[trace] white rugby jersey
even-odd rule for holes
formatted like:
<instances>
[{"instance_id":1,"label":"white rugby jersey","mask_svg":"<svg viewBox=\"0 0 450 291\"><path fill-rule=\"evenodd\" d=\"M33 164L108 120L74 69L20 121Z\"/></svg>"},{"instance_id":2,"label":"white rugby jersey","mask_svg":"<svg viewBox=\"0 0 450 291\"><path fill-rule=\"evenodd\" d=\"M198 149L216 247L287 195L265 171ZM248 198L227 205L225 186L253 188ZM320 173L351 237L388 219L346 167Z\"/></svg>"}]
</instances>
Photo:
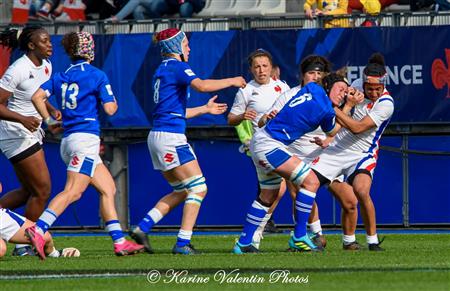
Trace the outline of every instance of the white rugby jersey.
<instances>
[{"instance_id":1,"label":"white rugby jersey","mask_svg":"<svg viewBox=\"0 0 450 291\"><path fill-rule=\"evenodd\" d=\"M52 71L51 63L47 60L44 59L41 66L35 66L31 60L25 55L14 62L7 70L0 80L0 87L5 90L14 93L8 100L8 109L25 116L35 116L40 118L40 116L33 105L31 99L32 96L40 86L42 84L50 78Z\"/></svg>"},{"instance_id":2,"label":"white rugby jersey","mask_svg":"<svg viewBox=\"0 0 450 291\"><path fill-rule=\"evenodd\" d=\"M365 116L369 116L372 119L376 126L360 134L353 134L350 130L343 128L338 132L334 141L333 145L341 149L347 149L358 152L369 153L376 155L379 147L379 141L382 134L389 122L394 110L394 101L387 90L385 89L381 97L374 102L366 99L361 103L355 106L352 117L355 120L362 120ZM362 79L353 81L351 86L363 92L362 83Z\"/></svg>"},{"instance_id":3,"label":"white rugby jersey","mask_svg":"<svg viewBox=\"0 0 450 291\"><path fill-rule=\"evenodd\" d=\"M320 126L313 131L305 134L288 146L297 149L296 153L301 151L302 157L299 158L303 158L316 151L320 147L316 144L311 142L312 139L313 141L315 136L325 140L326 136ZM269 114L271 111L276 110L279 112L289 100L301 90L301 85L294 87L280 95L276 100L272 106L265 114Z\"/></svg>"},{"instance_id":4,"label":"white rugby jersey","mask_svg":"<svg viewBox=\"0 0 450 291\"><path fill-rule=\"evenodd\" d=\"M272 105L277 98L284 92L290 89L287 84L280 80L274 80L270 77L270 82L267 84L259 84L253 80L248 83L245 88L241 88L237 93L232 107L230 113L237 115L243 114L247 109L254 109L257 113L257 117L252 121L253 129L259 128L257 124L259 120L262 116Z\"/></svg>"}]
</instances>

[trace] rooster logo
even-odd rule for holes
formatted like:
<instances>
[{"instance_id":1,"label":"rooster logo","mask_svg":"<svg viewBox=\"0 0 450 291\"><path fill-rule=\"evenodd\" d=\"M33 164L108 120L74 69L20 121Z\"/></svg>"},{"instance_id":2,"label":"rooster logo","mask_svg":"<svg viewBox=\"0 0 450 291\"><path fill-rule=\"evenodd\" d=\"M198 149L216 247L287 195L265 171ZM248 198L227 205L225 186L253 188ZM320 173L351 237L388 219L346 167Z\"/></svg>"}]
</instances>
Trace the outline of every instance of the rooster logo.
<instances>
[{"instance_id":1,"label":"rooster logo","mask_svg":"<svg viewBox=\"0 0 450 291\"><path fill-rule=\"evenodd\" d=\"M441 90L439 89L443 89L447 84L447 94L446 98L450 98L450 49L445 49L445 54L446 56L447 66L442 59L435 59L432 64L432 68L431 72L432 76L432 82L435 88Z\"/></svg>"}]
</instances>

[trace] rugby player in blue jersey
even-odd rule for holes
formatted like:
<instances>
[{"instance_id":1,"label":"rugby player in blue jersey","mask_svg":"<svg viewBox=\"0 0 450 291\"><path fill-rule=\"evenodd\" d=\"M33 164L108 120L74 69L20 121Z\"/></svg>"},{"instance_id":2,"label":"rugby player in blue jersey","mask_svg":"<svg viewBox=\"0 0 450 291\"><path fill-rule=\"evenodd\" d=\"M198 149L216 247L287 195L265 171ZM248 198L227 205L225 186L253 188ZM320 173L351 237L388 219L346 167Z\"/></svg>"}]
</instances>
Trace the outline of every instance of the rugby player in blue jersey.
<instances>
[{"instance_id":1,"label":"rugby player in blue jersey","mask_svg":"<svg viewBox=\"0 0 450 291\"><path fill-rule=\"evenodd\" d=\"M72 63L65 72L56 73L51 79L44 83L32 97L33 103L45 122L49 125L56 123L48 113L44 103L47 98L54 95L62 113L62 125L64 133L61 145L61 156L67 166L67 178L65 188L50 203L48 207L39 218L35 226L30 227L25 230L41 259L45 259L44 245L45 241L43 236L55 221L70 204L80 199L89 184L95 187L100 194L100 213L105 222L106 228L113 240L115 254L119 256L130 255L144 250L144 246L125 240L116 212L114 198L116 190L114 180L99 156L100 138L100 124L98 120L98 104L101 103L106 114L112 115L116 112L118 107L106 74L90 64L94 58L94 41L92 35L87 32L73 32L65 35L62 40L62 44Z\"/></svg>"},{"instance_id":2,"label":"rugby player in blue jersey","mask_svg":"<svg viewBox=\"0 0 450 291\"><path fill-rule=\"evenodd\" d=\"M250 145L250 149L255 164L266 176L260 175L258 179L270 180L272 185L280 184L282 177L292 182L299 190L296 197L295 210L297 223L294 232L289 241L289 245L291 249L303 251L315 251L321 249L312 242L306 233L306 225L315 197L313 190L319 182L307 164L296 156L289 150L289 146L305 134L314 130L319 127L329 136L334 136L340 128L335 121L335 107L342 103L348 91L348 85L344 77L334 72L322 79L323 87L314 82L308 83L292 97L275 117L268 122L266 126L255 133ZM256 229L277 197L277 189L269 191L263 191L259 197L253 202L248 212L242 234L232 250L237 254L259 252L252 244L252 238Z\"/></svg>"},{"instance_id":3,"label":"rugby player in blue jersey","mask_svg":"<svg viewBox=\"0 0 450 291\"><path fill-rule=\"evenodd\" d=\"M164 177L174 190L159 200L130 234L135 241L145 246L147 252L152 253L153 251L148 240L147 234L155 224L174 208L184 201L183 215L180 229L172 253L177 254L194 254L198 253L191 243L192 231L198 215L201 204L207 192L207 186L193 150L186 140L185 132L186 126L186 119L206 113L210 113L207 106L187 109L186 106L190 88L200 92L212 92L231 87L243 88L246 84L245 80L241 77L213 80L209 79L203 80L194 73L188 63L190 50L188 40L184 32L177 29L167 29L155 34L154 40L160 47L163 60L153 76L153 83L154 92L153 99L155 106L153 113L153 126L148 137L148 145L154 168L161 171Z\"/></svg>"}]
</instances>

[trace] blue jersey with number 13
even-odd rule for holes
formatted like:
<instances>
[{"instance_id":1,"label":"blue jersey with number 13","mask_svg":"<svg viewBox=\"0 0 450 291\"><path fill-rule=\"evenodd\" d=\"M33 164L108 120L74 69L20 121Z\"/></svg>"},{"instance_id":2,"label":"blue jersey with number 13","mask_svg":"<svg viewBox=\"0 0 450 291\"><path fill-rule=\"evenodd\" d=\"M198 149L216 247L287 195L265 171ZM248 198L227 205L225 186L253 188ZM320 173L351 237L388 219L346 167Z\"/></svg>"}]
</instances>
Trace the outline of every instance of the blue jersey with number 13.
<instances>
[{"instance_id":1,"label":"blue jersey with number 13","mask_svg":"<svg viewBox=\"0 0 450 291\"><path fill-rule=\"evenodd\" d=\"M114 102L115 100L108 78L104 72L85 61L79 61L74 63L63 73L57 73L49 80L40 86L46 92L47 96L56 95L57 104L62 113L64 133L64 137L76 132L93 133L91 134L100 135L100 125L98 119L98 107L100 103Z\"/></svg>"}]
</instances>

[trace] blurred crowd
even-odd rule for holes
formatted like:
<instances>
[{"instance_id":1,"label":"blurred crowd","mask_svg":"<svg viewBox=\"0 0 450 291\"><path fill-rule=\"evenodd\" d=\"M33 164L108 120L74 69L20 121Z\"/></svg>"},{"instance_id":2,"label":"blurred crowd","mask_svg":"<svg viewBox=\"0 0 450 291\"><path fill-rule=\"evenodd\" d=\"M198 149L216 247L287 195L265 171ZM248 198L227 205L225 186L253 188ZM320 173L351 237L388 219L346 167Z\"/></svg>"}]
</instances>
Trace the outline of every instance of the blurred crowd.
<instances>
[{"instance_id":1,"label":"blurred crowd","mask_svg":"<svg viewBox=\"0 0 450 291\"><path fill-rule=\"evenodd\" d=\"M139 20L155 18L169 17L176 15L187 18L192 17L194 13L200 12L205 7L205 0L14 0L12 14L12 23L25 23L29 21L58 21L63 22L93 20L105 20L118 21L126 19L132 19Z\"/></svg>"},{"instance_id":2,"label":"blurred crowd","mask_svg":"<svg viewBox=\"0 0 450 291\"><path fill-rule=\"evenodd\" d=\"M29 21L59 21L66 22L70 21L99 20L119 21L127 19L142 20L156 18L175 17L189 18L198 13L205 7L206 0L13 0L12 23L25 23ZM450 10L450 0L297 0L303 4L303 10L306 16L311 19L319 17L346 15L350 14L354 11L366 13L371 16L376 16L387 7L393 4L398 4L409 7L411 11L424 10ZM346 27L351 26L347 18L325 20L325 27ZM376 19L369 17L363 26L370 26L377 25ZM213 6L215 1L223 0L211 0Z\"/></svg>"}]
</instances>

